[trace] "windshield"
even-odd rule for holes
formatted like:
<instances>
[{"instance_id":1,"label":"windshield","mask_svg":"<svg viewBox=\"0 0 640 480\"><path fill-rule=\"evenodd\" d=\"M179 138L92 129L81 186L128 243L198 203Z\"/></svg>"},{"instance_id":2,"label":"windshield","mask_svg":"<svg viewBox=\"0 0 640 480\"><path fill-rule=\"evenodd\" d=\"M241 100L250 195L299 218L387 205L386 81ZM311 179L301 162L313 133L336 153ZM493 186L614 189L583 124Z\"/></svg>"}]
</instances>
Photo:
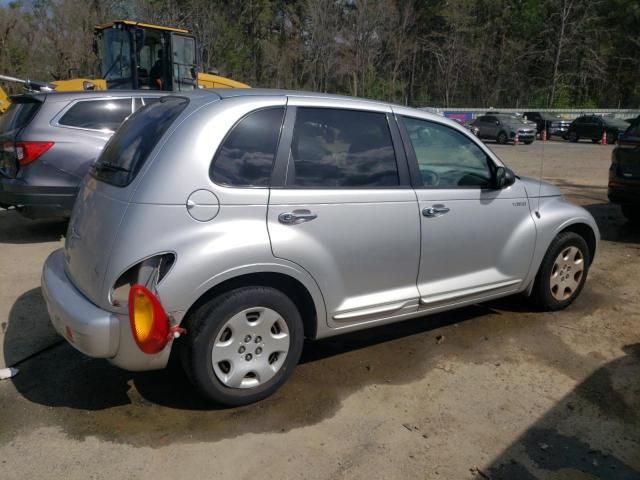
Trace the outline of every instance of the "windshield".
<instances>
[{"instance_id":1,"label":"windshield","mask_svg":"<svg viewBox=\"0 0 640 480\"><path fill-rule=\"evenodd\" d=\"M158 142L173 122L188 104L188 99L180 97L165 97L159 102L143 107L131 116L108 142L98 160L93 166L91 173L97 179L116 186L123 187L131 183Z\"/></svg>"},{"instance_id":2,"label":"windshield","mask_svg":"<svg viewBox=\"0 0 640 480\"><path fill-rule=\"evenodd\" d=\"M110 28L104 30L98 34L98 53L100 61L101 71L101 75L107 82L108 88L113 88L128 89L133 88L131 66L131 41L129 32L127 31L115 28Z\"/></svg>"},{"instance_id":3,"label":"windshield","mask_svg":"<svg viewBox=\"0 0 640 480\"><path fill-rule=\"evenodd\" d=\"M611 126L625 129L629 127L629 123L621 119L609 118L605 118L607 119L604 119L607 125Z\"/></svg>"}]
</instances>

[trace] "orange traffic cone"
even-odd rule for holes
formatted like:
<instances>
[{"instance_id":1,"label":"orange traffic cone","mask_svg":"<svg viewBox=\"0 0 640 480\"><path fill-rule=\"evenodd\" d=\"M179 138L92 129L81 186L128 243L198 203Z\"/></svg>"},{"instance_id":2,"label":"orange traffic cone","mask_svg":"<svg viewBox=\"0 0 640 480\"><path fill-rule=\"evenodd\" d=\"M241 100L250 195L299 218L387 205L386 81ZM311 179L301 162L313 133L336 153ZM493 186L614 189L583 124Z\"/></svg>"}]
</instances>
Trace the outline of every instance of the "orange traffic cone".
<instances>
[{"instance_id":1,"label":"orange traffic cone","mask_svg":"<svg viewBox=\"0 0 640 480\"><path fill-rule=\"evenodd\" d=\"M606 130L603 130L603 134L601 138L600 144L603 145L607 145L607 139Z\"/></svg>"},{"instance_id":2,"label":"orange traffic cone","mask_svg":"<svg viewBox=\"0 0 640 480\"><path fill-rule=\"evenodd\" d=\"M514 139L514 146L518 146L519 142L519 138L518 133L516 133Z\"/></svg>"}]
</instances>

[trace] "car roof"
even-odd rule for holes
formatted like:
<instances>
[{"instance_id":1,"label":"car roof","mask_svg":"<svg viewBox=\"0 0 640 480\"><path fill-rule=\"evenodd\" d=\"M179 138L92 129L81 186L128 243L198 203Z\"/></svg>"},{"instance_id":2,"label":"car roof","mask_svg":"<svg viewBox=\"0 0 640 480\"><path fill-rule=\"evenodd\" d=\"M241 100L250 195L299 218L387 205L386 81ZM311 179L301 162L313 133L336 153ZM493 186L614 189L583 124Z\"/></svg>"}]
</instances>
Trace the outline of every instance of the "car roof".
<instances>
[{"instance_id":1,"label":"car roof","mask_svg":"<svg viewBox=\"0 0 640 480\"><path fill-rule=\"evenodd\" d=\"M199 89L194 91L184 92L173 92L173 95L180 96L186 96L192 100L201 99L210 101L212 96L216 96L220 99L257 96L281 96L294 97L317 98L332 100L347 100L372 103L374 104L390 106L394 104L377 100L334 94L312 92L308 91L279 89L258 88L221 88L217 89Z\"/></svg>"}]
</instances>

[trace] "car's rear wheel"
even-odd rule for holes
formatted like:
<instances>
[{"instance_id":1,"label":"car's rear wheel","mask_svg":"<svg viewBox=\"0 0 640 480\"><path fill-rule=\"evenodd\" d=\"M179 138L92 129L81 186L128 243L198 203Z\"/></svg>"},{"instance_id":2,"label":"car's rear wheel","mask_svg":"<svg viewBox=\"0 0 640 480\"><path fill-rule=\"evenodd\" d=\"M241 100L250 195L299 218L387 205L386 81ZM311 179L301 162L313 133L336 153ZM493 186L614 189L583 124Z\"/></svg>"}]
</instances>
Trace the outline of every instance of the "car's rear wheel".
<instances>
[{"instance_id":1,"label":"car's rear wheel","mask_svg":"<svg viewBox=\"0 0 640 480\"><path fill-rule=\"evenodd\" d=\"M540 266L535 282L532 297L536 304L543 310L560 310L571 304L580 293L585 283L591 259L588 246L584 238L573 232L565 232L558 235L552 242Z\"/></svg>"},{"instance_id":2,"label":"car's rear wheel","mask_svg":"<svg viewBox=\"0 0 640 480\"><path fill-rule=\"evenodd\" d=\"M623 214L630 222L635 223L640 223L640 205L624 204L626 205L621 205L621 209Z\"/></svg>"},{"instance_id":3,"label":"car's rear wheel","mask_svg":"<svg viewBox=\"0 0 640 480\"><path fill-rule=\"evenodd\" d=\"M500 144L506 144L508 140L507 134L503 131L501 131L498 135L496 139L497 143Z\"/></svg>"},{"instance_id":4,"label":"car's rear wheel","mask_svg":"<svg viewBox=\"0 0 640 480\"><path fill-rule=\"evenodd\" d=\"M612 145L610 144L615 144L615 143L617 139L617 135L612 132L607 132L607 144Z\"/></svg>"},{"instance_id":5,"label":"car's rear wheel","mask_svg":"<svg viewBox=\"0 0 640 480\"><path fill-rule=\"evenodd\" d=\"M579 141L579 137L575 131L572 131L568 133L568 138L570 142L574 142L574 143Z\"/></svg>"},{"instance_id":6,"label":"car's rear wheel","mask_svg":"<svg viewBox=\"0 0 640 480\"><path fill-rule=\"evenodd\" d=\"M273 288L257 286L236 289L217 297L198 308L185 322L188 333L182 346L182 358L185 371L195 386L206 396L217 403L229 406L236 406L256 402L274 393L291 375L300 357L303 343L303 326L300 314L295 304L283 293Z\"/></svg>"}]
</instances>

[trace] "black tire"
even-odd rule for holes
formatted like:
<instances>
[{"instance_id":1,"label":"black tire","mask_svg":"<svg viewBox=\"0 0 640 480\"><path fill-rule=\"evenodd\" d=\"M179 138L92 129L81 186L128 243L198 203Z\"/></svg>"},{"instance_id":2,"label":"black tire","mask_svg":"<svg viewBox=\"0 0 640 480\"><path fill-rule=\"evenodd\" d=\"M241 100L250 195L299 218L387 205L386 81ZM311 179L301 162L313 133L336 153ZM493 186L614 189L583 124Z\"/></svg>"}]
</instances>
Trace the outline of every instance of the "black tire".
<instances>
[{"instance_id":1,"label":"black tire","mask_svg":"<svg viewBox=\"0 0 640 480\"><path fill-rule=\"evenodd\" d=\"M569 141L575 143L579 141L579 137L575 131L570 131L568 135L568 137Z\"/></svg>"},{"instance_id":2,"label":"black tire","mask_svg":"<svg viewBox=\"0 0 640 480\"><path fill-rule=\"evenodd\" d=\"M640 205L624 204L626 205L621 205L622 214L626 217L629 222L634 223L640 223Z\"/></svg>"},{"instance_id":3,"label":"black tire","mask_svg":"<svg viewBox=\"0 0 640 480\"><path fill-rule=\"evenodd\" d=\"M610 145L615 144L615 143L617 140L617 135L612 132L607 132L607 141L606 143Z\"/></svg>"},{"instance_id":4,"label":"black tire","mask_svg":"<svg viewBox=\"0 0 640 480\"><path fill-rule=\"evenodd\" d=\"M528 141L523 142L527 145L530 145L534 142L531 140L529 141Z\"/></svg>"},{"instance_id":5,"label":"black tire","mask_svg":"<svg viewBox=\"0 0 640 480\"><path fill-rule=\"evenodd\" d=\"M501 131L496 138L497 143L503 145L507 143L508 142L508 138L506 133L503 131Z\"/></svg>"},{"instance_id":6,"label":"black tire","mask_svg":"<svg viewBox=\"0 0 640 480\"><path fill-rule=\"evenodd\" d=\"M596 144L600 142L600 139L591 139L592 143Z\"/></svg>"},{"instance_id":7,"label":"black tire","mask_svg":"<svg viewBox=\"0 0 640 480\"><path fill-rule=\"evenodd\" d=\"M205 396L221 405L230 406L239 406L259 401L269 396L282 386L291 375L299 360L302 351L304 336L303 323L296 305L282 292L271 287L254 286L240 288L228 292L205 303L195 310L184 322L187 332L180 350L184 370L195 387ZM212 349L221 329L231 317L244 310L254 308L265 307L276 311L286 323L290 338L289 350L281 367L271 379L255 387L247 388L231 388L222 383L215 373L211 359Z\"/></svg>"},{"instance_id":8,"label":"black tire","mask_svg":"<svg viewBox=\"0 0 640 480\"><path fill-rule=\"evenodd\" d=\"M567 140L569 140L569 136L568 133L564 132L566 133L562 133L561 138L566 141ZM552 135L549 135L549 139L551 136Z\"/></svg>"},{"instance_id":9,"label":"black tire","mask_svg":"<svg viewBox=\"0 0 640 480\"><path fill-rule=\"evenodd\" d=\"M573 232L563 232L556 237L551 243L543 259L536 277L531 297L532 301L542 310L547 311L554 311L564 309L574 301L580 293L585 283L590 265L591 261L589 248L584 238ZM582 255L584 267L578 286L568 299L558 300L552 295L550 282L553 268L556 259L562 251L569 247L575 247L579 249Z\"/></svg>"}]
</instances>

